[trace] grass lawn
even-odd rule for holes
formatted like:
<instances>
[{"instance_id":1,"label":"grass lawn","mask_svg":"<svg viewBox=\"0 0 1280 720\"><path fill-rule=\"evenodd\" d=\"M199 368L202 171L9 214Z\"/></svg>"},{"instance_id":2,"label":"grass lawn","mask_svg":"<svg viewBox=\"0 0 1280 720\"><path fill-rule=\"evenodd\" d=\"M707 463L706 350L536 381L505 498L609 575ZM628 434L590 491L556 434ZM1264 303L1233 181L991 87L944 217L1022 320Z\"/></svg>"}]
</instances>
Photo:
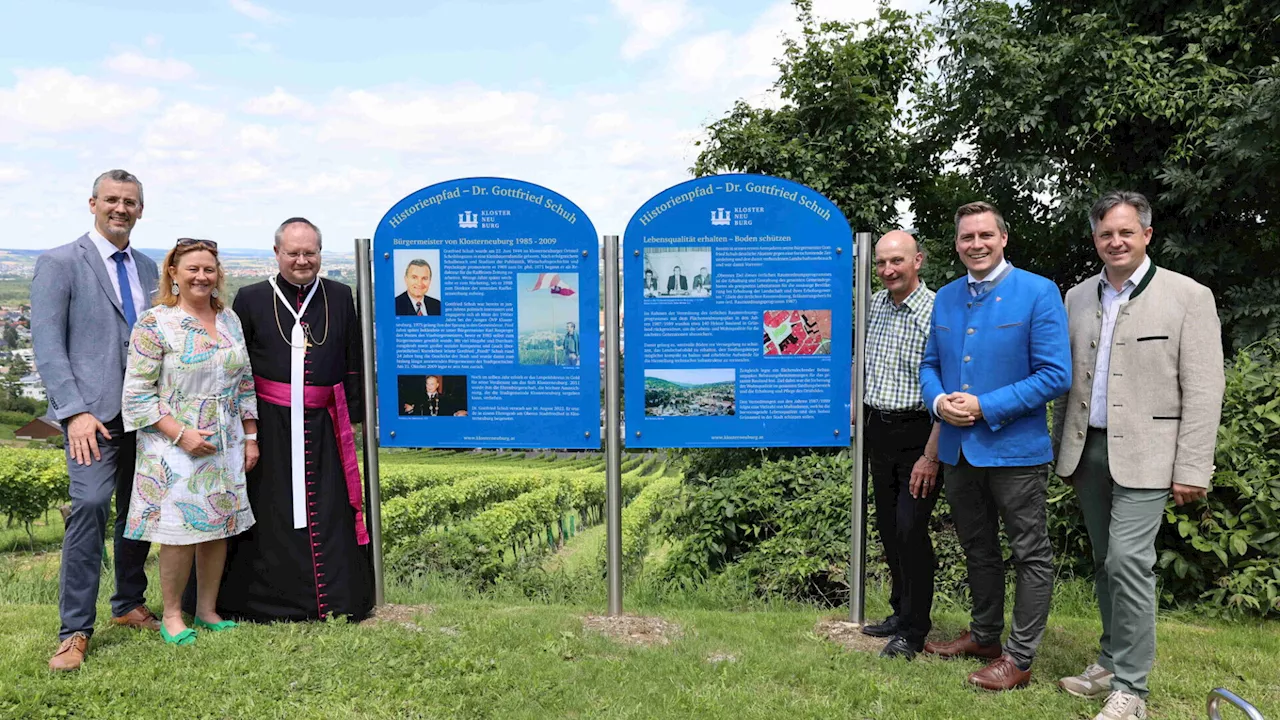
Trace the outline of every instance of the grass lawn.
<instances>
[{"instance_id":1,"label":"grass lawn","mask_svg":"<svg viewBox=\"0 0 1280 720\"><path fill-rule=\"evenodd\" d=\"M34 543L20 526L0 528L0 718L14 718L468 718L816 718L890 719L1093 718L1102 703L1068 697L1053 685L1058 677L1078 672L1095 658L1099 624L1090 585L1078 580L1061 581L1030 689L999 695L983 693L964 683L978 661L881 661L875 656L880 640L851 651L827 639L814 627L825 619L845 619L842 611L754 598L729 575L695 589L673 589L643 575L629 584L626 602L628 613L659 617L676 626L667 644L641 645L600 635L582 620L606 607L600 567L604 524L582 529L555 555L481 596L459 583L435 580L387 588L393 607L378 621L357 625L344 622L242 627L226 634L202 633L195 647L166 647L156 634L113 628L106 622L113 577L105 570L99 594L99 622L88 660L79 673L54 675L46 669L59 626L57 602L61 517L55 509L33 526ZM1266 716L1280 719L1280 623L1226 622L1182 610L1161 615L1157 664L1152 677L1151 717L1183 720L1203 718L1206 694L1214 687L1225 686L1255 703ZM967 625L967 609L939 601L934 613L937 637L953 636ZM472 462L469 458L418 452L394 456L397 461ZM869 618L883 618L888 604L881 588L869 588ZM149 562L151 608L160 610L155 550ZM484 461L521 466L540 461L514 454ZM646 567L653 568L670 547L656 542Z\"/></svg>"},{"instance_id":2,"label":"grass lawn","mask_svg":"<svg viewBox=\"0 0 1280 720\"><path fill-rule=\"evenodd\" d=\"M358 625L336 622L301 625L247 626L225 634L204 633L194 648L165 647L157 635L103 626L111 581L104 575L98 625L87 664L78 674L54 675L45 668L57 635L57 550L43 545L51 528L40 531L37 552L26 551L25 541L0 554L0 645L6 649L0 671L0 718L731 718L1091 718L1100 704L1072 698L1056 690L1051 681L1092 661L1098 624L1087 603L1088 589L1082 582L1063 583L1030 689L998 696L971 689L963 681L977 661L881 661L872 654L845 650L813 633L816 621L841 614L800 606L748 604L738 609L700 609L709 602L696 593L659 599L642 591L634 592L628 610L674 621L682 631L667 646L631 646L584 629L581 617L601 610L600 602L532 603L510 587L485 600L445 584L392 589L392 601L415 607L393 622ZM1152 717L1203 718L1205 694L1215 686L1229 686L1273 718L1280 710L1280 625L1251 622L1229 624L1176 614L1161 619L1159 659L1153 678ZM961 630L967 618L962 608L940 608L934 617L944 635ZM873 616L883 612L883 596L872 593ZM600 541L586 532L581 554Z\"/></svg>"}]
</instances>

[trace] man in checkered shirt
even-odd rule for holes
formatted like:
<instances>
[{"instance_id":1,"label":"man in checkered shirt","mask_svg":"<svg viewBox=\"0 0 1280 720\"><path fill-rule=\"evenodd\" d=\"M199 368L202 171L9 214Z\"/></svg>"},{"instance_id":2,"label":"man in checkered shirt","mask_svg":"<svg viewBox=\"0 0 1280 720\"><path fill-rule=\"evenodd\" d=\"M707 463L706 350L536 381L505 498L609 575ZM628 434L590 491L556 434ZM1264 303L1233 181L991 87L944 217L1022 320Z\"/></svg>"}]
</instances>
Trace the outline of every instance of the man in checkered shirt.
<instances>
[{"instance_id":1,"label":"man in checkered shirt","mask_svg":"<svg viewBox=\"0 0 1280 720\"><path fill-rule=\"evenodd\" d=\"M871 299L865 351L866 442L877 517L877 525L891 575L892 586L890 602L893 614L882 623L865 626L862 632L873 637L891 637L880 656L911 659L921 651L931 627L930 616L934 589L935 555L927 526L939 495L937 445L938 431L921 398L919 370L929 333L935 295L918 278L924 258L917 240L905 231L891 231L880 238L875 247L875 270L885 287Z\"/></svg>"}]
</instances>

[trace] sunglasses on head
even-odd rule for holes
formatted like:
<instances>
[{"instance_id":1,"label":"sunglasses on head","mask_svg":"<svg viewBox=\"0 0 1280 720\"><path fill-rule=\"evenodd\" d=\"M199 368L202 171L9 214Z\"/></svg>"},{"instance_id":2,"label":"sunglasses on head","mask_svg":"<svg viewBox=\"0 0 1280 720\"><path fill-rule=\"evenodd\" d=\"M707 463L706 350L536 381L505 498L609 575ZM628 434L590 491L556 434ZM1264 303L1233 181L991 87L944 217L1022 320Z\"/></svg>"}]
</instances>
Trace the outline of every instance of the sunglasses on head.
<instances>
[{"instance_id":1,"label":"sunglasses on head","mask_svg":"<svg viewBox=\"0 0 1280 720\"><path fill-rule=\"evenodd\" d=\"M192 238L179 238L176 243L176 247L182 247L194 245L203 244L210 246L213 250L217 250L218 246L217 242L212 240Z\"/></svg>"}]
</instances>

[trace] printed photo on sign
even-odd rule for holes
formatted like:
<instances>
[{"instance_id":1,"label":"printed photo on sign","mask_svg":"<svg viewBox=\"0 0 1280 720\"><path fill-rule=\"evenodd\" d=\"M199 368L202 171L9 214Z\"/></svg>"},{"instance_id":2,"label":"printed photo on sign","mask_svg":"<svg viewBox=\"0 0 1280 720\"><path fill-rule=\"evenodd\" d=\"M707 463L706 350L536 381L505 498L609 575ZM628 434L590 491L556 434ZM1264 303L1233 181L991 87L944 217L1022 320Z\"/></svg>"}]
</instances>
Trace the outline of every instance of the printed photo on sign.
<instances>
[{"instance_id":1,"label":"printed photo on sign","mask_svg":"<svg viewBox=\"0 0 1280 720\"><path fill-rule=\"evenodd\" d=\"M518 360L521 365L545 365L574 367L579 366L582 346L579 330L579 314L578 273L518 273L516 282L517 294L517 310Z\"/></svg>"},{"instance_id":2,"label":"printed photo on sign","mask_svg":"<svg viewBox=\"0 0 1280 720\"><path fill-rule=\"evenodd\" d=\"M712 293L712 251L710 247L680 247L676 248L654 247L645 249L644 288L643 293L645 298L692 297L710 297Z\"/></svg>"},{"instance_id":3,"label":"printed photo on sign","mask_svg":"<svg viewBox=\"0 0 1280 720\"><path fill-rule=\"evenodd\" d=\"M735 414L735 369L645 369L645 416L671 416L680 417L703 416L731 416Z\"/></svg>"},{"instance_id":4,"label":"printed photo on sign","mask_svg":"<svg viewBox=\"0 0 1280 720\"><path fill-rule=\"evenodd\" d=\"M763 312L763 355L768 356L806 356L831 354L831 310L775 310Z\"/></svg>"},{"instance_id":5,"label":"printed photo on sign","mask_svg":"<svg viewBox=\"0 0 1280 720\"><path fill-rule=\"evenodd\" d=\"M400 316L438 316L442 315L440 253L440 249L408 249L394 251L395 297L395 315Z\"/></svg>"},{"instance_id":6,"label":"printed photo on sign","mask_svg":"<svg viewBox=\"0 0 1280 720\"><path fill-rule=\"evenodd\" d=\"M467 375L449 375L427 374L425 375L398 375L398 415L408 417L459 417L468 415L467 388Z\"/></svg>"}]
</instances>

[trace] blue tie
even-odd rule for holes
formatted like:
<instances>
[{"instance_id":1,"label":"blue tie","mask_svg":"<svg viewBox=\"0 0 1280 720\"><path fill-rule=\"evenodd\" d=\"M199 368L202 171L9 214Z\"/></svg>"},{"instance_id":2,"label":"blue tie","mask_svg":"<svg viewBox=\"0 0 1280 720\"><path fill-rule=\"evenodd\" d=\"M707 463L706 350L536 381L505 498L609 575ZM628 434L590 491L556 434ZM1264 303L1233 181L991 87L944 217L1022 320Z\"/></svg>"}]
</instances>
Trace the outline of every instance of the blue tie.
<instances>
[{"instance_id":1,"label":"blue tie","mask_svg":"<svg viewBox=\"0 0 1280 720\"><path fill-rule=\"evenodd\" d=\"M127 324L131 329L136 321L136 310L126 266L125 261L128 256L124 251L118 251L111 256L116 262L117 275L121 298L121 304Z\"/></svg>"},{"instance_id":2,"label":"blue tie","mask_svg":"<svg viewBox=\"0 0 1280 720\"><path fill-rule=\"evenodd\" d=\"M980 281L978 282L970 282L969 285L971 296L977 297L985 293L993 281Z\"/></svg>"}]
</instances>

